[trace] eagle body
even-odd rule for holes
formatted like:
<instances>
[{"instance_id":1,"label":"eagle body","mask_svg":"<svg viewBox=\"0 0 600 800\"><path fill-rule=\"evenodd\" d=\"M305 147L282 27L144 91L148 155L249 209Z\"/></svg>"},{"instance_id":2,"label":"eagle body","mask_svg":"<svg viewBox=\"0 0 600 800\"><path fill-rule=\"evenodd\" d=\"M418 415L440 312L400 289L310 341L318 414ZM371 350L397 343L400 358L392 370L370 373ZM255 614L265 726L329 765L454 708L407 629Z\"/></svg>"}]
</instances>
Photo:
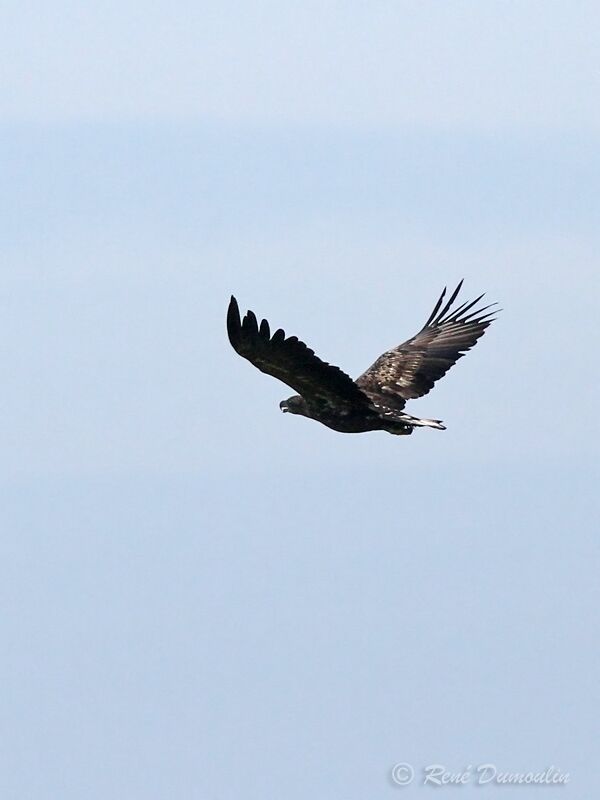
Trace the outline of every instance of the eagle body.
<instances>
[{"instance_id":1,"label":"eagle body","mask_svg":"<svg viewBox=\"0 0 600 800\"><path fill-rule=\"evenodd\" d=\"M295 395L281 402L280 407L282 411L301 415L317 421L333 430L344 433L359 433L380 430L399 435L407 435L412 433L412 427L402 422L384 418L375 408L339 408L325 404L309 404L299 395Z\"/></svg>"},{"instance_id":2,"label":"eagle body","mask_svg":"<svg viewBox=\"0 0 600 800\"><path fill-rule=\"evenodd\" d=\"M242 320L236 298L231 297L227 317L227 329L230 342L236 352L262 371L282 381L298 393L279 403L282 411L310 418L338 432L357 433L380 430L396 435L410 435L416 427L446 428L440 420L413 417L404 410L407 401L427 394L433 386L479 339L493 320L492 305L476 308L484 294L470 302L454 305L462 285L462 280L444 305L446 288L442 293L425 325L414 337L381 355L367 371L354 380L339 368L321 360L314 352L295 336L287 337L281 328L271 335L269 323L264 319L259 324L254 313L249 310Z\"/></svg>"}]
</instances>

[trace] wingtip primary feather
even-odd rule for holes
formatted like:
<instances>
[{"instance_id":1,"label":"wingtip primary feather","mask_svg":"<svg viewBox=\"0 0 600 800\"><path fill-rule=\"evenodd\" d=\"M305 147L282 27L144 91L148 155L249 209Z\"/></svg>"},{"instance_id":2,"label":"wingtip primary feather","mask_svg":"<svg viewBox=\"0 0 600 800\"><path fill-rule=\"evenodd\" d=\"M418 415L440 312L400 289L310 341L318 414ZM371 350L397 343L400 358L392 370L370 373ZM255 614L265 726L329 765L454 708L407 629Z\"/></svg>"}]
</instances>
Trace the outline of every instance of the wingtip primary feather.
<instances>
[{"instance_id":1,"label":"wingtip primary feather","mask_svg":"<svg viewBox=\"0 0 600 800\"><path fill-rule=\"evenodd\" d=\"M255 314L252 310L248 310L246 314L242 323L242 330L251 336L254 336L258 335L258 322Z\"/></svg>"},{"instance_id":2,"label":"wingtip primary feather","mask_svg":"<svg viewBox=\"0 0 600 800\"><path fill-rule=\"evenodd\" d=\"M259 328L259 334L263 339L270 340L270 327L268 322L266 319L262 319Z\"/></svg>"},{"instance_id":3,"label":"wingtip primary feather","mask_svg":"<svg viewBox=\"0 0 600 800\"><path fill-rule=\"evenodd\" d=\"M442 303L447 291L447 287L445 286L438 300L435 305L433 310L430 316L427 321L423 327L426 328L432 321L435 317Z\"/></svg>"},{"instance_id":4,"label":"wingtip primary feather","mask_svg":"<svg viewBox=\"0 0 600 800\"><path fill-rule=\"evenodd\" d=\"M461 280L455 289L447 302L441 311L437 315L433 320L431 324L436 325L440 323L443 319L445 314L449 312L462 286L464 279Z\"/></svg>"},{"instance_id":5,"label":"wingtip primary feather","mask_svg":"<svg viewBox=\"0 0 600 800\"><path fill-rule=\"evenodd\" d=\"M237 300L232 294L230 301L227 314L227 328L229 340L232 346L237 350L239 344L241 333L241 322Z\"/></svg>"}]
</instances>

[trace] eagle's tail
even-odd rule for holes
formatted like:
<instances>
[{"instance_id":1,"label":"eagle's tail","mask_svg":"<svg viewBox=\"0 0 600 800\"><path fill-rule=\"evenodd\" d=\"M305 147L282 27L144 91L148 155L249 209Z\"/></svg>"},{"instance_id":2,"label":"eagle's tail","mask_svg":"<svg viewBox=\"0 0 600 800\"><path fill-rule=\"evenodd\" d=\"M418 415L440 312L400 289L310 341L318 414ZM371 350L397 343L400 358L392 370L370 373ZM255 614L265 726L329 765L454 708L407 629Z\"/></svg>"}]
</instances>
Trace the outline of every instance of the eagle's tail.
<instances>
[{"instance_id":1,"label":"eagle's tail","mask_svg":"<svg viewBox=\"0 0 600 800\"><path fill-rule=\"evenodd\" d=\"M428 427L440 430L446 430L445 426L441 420L415 417L409 414L404 411L388 407L383 407L373 404L378 411L383 419L388 420L393 423L399 423L403 426L412 428L417 427Z\"/></svg>"},{"instance_id":2,"label":"eagle's tail","mask_svg":"<svg viewBox=\"0 0 600 800\"><path fill-rule=\"evenodd\" d=\"M429 427L441 430L447 430L441 420L422 418L418 418L404 413L402 416L403 417L402 421L411 426L416 427Z\"/></svg>"}]
</instances>

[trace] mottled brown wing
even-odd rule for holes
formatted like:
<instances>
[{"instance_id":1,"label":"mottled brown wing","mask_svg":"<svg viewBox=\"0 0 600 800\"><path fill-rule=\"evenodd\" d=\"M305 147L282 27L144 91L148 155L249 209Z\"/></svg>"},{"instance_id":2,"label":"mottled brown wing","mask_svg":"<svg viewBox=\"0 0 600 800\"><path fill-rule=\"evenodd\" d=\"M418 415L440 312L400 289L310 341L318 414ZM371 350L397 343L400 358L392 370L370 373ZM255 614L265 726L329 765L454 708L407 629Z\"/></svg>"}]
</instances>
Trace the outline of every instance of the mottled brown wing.
<instances>
[{"instance_id":1,"label":"mottled brown wing","mask_svg":"<svg viewBox=\"0 0 600 800\"><path fill-rule=\"evenodd\" d=\"M492 316L496 311L488 311L494 304L472 310L484 295L469 303L464 303L453 310L452 306L462 286L462 280L446 304L441 308L447 290L445 288L425 325L418 334L397 347L382 354L369 369L356 380L357 385L374 401L399 409L404 407L406 400L420 397L428 393L434 385L479 339L493 320Z\"/></svg>"},{"instance_id":2,"label":"mottled brown wing","mask_svg":"<svg viewBox=\"0 0 600 800\"><path fill-rule=\"evenodd\" d=\"M230 342L237 353L248 360L261 371L280 380L295 390L309 403L341 406L351 404L355 407L369 407L369 400L352 379L340 369L319 359L309 347L294 336L286 337L285 332L280 328L271 336L268 322L263 319L259 327L255 314L248 310L242 322L236 300L232 295L227 316L227 329Z\"/></svg>"}]
</instances>

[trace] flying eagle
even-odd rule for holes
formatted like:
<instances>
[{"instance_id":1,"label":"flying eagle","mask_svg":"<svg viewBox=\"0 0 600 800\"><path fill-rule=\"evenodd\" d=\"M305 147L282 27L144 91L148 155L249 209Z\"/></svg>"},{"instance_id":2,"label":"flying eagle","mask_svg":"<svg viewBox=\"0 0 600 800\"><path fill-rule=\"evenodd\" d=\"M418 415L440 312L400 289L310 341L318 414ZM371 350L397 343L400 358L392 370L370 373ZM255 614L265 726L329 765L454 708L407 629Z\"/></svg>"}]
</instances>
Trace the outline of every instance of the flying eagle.
<instances>
[{"instance_id":1,"label":"flying eagle","mask_svg":"<svg viewBox=\"0 0 600 800\"><path fill-rule=\"evenodd\" d=\"M295 336L287 337L281 328L271 336L269 324L264 318L259 326L254 312L249 311L241 321L237 300L232 295L227 316L227 329L230 342L236 352L262 371L282 381L299 393L279 403L281 410L313 419L336 431L354 433L381 430L397 435L409 435L415 427L446 428L440 420L416 418L404 412L406 401L426 395L440 378L478 341L494 318L496 303L474 309L484 296L452 308L462 286L462 280L442 308L446 292L445 287L424 327L414 336L398 346L382 354L369 369L354 381L342 370L319 359L312 350Z\"/></svg>"}]
</instances>

